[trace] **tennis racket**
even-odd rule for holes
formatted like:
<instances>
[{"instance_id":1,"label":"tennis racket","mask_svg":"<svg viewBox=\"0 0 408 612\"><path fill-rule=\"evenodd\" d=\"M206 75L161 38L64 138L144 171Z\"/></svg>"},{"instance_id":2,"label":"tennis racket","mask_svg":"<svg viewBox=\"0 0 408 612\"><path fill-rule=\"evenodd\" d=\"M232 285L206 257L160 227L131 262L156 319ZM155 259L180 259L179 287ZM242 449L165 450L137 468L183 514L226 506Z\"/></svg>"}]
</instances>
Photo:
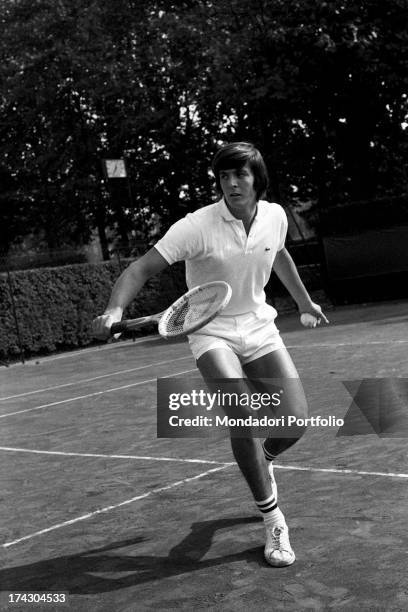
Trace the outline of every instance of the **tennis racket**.
<instances>
[{"instance_id":1,"label":"tennis racket","mask_svg":"<svg viewBox=\"0 0 408 612\"><path fill-rule=\"evenodd\" d=\"M182 336L192 333L208 323L227 306L231 298L232 291L230 285L223 281L213 281L195 287L183 295L168 308L162 312L140 318L125 320L113 324L110 330L112 335L126 331L131 331L152 323L158 323L158 331L161 336L167 338Z\"/></svg>"}]
</instances>

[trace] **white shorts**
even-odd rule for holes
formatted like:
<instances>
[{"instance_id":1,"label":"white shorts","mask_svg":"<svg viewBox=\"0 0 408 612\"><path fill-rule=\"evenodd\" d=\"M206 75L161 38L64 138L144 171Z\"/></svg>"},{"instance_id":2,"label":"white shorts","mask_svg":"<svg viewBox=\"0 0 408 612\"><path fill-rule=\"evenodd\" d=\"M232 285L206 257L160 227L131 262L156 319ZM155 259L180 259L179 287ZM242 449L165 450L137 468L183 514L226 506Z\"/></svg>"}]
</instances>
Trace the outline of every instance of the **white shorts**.
<instances>
[{"instance_id":1,"label":"white shorts","mask_svg":"<svg viewBox=\"0 0 408 612\"><path fill-rule=\"evenodd\" d=\"M188 339L193 355L197 361L206 351L217 348L221 348L230 350L237 355L242 364L246 364L271 352L285 347L282 339L274 321L277 315L276 311L272 306L266 305L255 311L239 315L218 315L215 319L195 333L189 335Z\"/></svg>"}]
</instances>

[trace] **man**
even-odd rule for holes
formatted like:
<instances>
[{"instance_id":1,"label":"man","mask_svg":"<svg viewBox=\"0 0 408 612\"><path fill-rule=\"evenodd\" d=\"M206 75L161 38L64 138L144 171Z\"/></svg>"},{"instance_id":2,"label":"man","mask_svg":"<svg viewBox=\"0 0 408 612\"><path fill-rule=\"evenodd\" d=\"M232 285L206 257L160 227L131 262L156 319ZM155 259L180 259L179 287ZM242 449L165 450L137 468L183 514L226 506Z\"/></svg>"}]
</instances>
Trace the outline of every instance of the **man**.
<instances>
[{"instance_id":1,"label":"man","mask_svg":"<svg viewBox=\"0 0 408 612\"><path fill-rule=\"evenodd\" d=\"M225 145L215 155L212 168L221 199L192 213L175 223L150 251L124 271L115 284L106 312L94 321L94 336L107 339L111 324L120 320L124 309L135 297L147 279L177 261L186 261L186 278L188 289L211 280L224 280L232 287L232 297L226 309L211 322L188 337L197 366L208 386L219 390L219 379L234 379L228 386L228 392L250 393L254 390L268 391L268 379L292 379L286 390L285 413L304 418L307 414L306 399L297 371L275 325L276 310L267 304L264 289L273 268L296 302L300 311L314 316L318 325L322 320L328 322L320 307L312 302L285 247L287 220L282 206L262 200L268 185L266 166L259 151L250 143L238 142ZM283 514L277 504L277 489L273 471L274 458L295 443L304 432L304 428L296 428L290 438L287 432L281 436L268 438L262 445L259 439L252 437L231 437L232 451L250 488L257 506L263 516L266 532L265 559L271 566L286 566L295 562L295 555L290 544L288 528Z\"/></svg>"}]
</instances>

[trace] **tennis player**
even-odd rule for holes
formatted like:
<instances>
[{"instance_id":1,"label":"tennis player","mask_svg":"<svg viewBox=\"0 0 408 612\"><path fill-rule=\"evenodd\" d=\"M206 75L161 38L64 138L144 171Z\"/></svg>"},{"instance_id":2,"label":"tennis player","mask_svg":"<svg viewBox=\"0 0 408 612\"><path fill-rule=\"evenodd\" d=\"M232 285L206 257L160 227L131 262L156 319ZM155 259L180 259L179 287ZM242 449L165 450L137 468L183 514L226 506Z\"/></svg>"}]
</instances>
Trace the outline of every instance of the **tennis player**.
<instances>
[{"instance_id":1,"label":"tennis player","mask_svg":"<svg viewBox=\"0 0 408 612\"><path fill-rule=\"evenodd\" d=\"M285 404L293 416L307 417L306 399L298 373L275 325L276 310L266 303L264 288L273 269L296 302L300 313L308 313L316 318L317 324L327 320L320 306L313 303L300 278L294 263L285 246L287 219L282 206L263 200L268 184L268 175L262 155L251 143L234 142L220 148L213 159L212 167L220 197L218 201L189 214L174 224L152 249L125 270L115 284L105 313L93 321L93 332L96 338L107 339L112 324L121 320L123 310L131 302L148 279L176 261L186 261L186 281L189 289L205 282L220 280L228 282L232 289L232 297L226 309L211 322L188 338L190 347L202 375L208 385L214 387L215 379L234 379L227 391L248 392L248 384L257 386L264 393L270 379L290 379ZM296 561L284 515L277 503L277 488L273 470L273 462L277 456L296 442L305 431L299 427L267 439L263 443L255 437L231 437L232 450L239 467L249 486L257 506L263 517L266 530L265 560L272 566L287 566Z\"/></svg>"}]
</instances>

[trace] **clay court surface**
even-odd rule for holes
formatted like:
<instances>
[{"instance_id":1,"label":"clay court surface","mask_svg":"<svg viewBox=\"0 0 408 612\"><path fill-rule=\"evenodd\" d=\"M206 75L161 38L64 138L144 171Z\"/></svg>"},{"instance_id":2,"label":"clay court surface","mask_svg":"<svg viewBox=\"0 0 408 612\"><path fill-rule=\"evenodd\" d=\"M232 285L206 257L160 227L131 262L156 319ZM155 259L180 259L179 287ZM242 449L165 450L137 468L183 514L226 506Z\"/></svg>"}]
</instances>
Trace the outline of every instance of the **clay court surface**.
<instances>
[{"instance_id":1,"label":"clay court surface","mask_svg":"<svg viewBox=\"0 0 408 612\"><path fill-rule=\"evenodd\" d=\"M228 440L160 439L156 437L156 377L198 376L186 342L169 343L156 337L126 341L0 368L0 435L2 519L1 526L2 554L0 576L1 610L147 611L154 610L276 611L280 610L401 611L408 610L408 466L407 435L382 437L373 434L336 437L337 428L310 428L300 442L280 458L276 471L280 505L286 515L297 560L292 567L274 570L263 561L264 529L249 492L234 463ZM305 383L312 415L344 417L352 399L340 381L368 378L408 377L408 302L391 302L373 305L342 307L327 312L332 324L312 331L300 327L296 316L279 317L278 324ZM66 593L68 604L9 604L9 593Z\"/></svg>"}]
</instances>

